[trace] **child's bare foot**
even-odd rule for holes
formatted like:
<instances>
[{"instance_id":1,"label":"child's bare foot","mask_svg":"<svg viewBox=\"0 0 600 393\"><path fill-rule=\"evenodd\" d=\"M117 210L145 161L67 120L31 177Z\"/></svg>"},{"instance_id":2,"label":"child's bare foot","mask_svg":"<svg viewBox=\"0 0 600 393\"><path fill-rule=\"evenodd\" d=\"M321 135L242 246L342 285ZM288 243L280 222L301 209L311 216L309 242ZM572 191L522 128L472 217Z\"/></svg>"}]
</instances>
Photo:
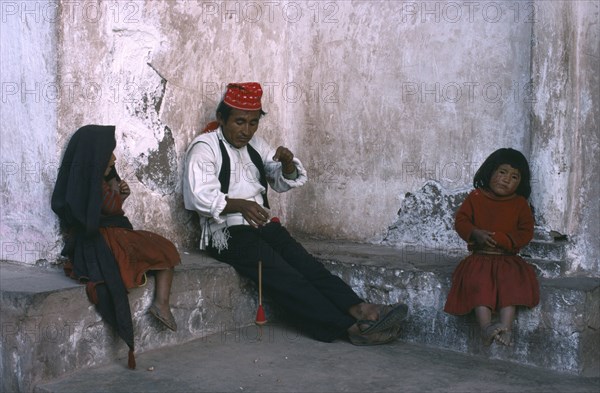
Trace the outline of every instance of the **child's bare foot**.
<instances>
[{"instance_id":1,"label":"child's bare foot","mask_svg":"<svg viewBox=\"0 0 600 393\"><path fill-rule=\"evenodd\" d=\"M495 324L491 324L482 329L482 337L483 341L486 346L490 346L494 340L495 339L497 339L500 334L505 331L505 329L501 324L497 323Z\"/></svg>"},{"instance_id":2,"label":"child's bare foot","mask_svg":"<svg viewBox=\"0 0 600 393\"><path fill-rule=\"evenodd\" d=\"M504 328L496 335L495 339L500 343L506 346L511 346L513 345L512 340L512 332L508 329Z\"/></svg>"}]
</instances>

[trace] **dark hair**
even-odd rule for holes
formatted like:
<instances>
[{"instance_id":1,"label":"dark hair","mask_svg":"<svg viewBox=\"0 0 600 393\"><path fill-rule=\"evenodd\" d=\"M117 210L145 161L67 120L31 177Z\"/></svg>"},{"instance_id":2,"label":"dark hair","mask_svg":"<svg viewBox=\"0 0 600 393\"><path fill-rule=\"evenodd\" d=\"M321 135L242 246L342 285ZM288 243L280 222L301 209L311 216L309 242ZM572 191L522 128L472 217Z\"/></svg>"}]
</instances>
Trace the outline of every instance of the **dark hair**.
<instances>
[{"instance_id":1,"label":"dark hair","mask_svg":"<svg viewBox=\"0 0 600 393\"><path fill-rule=\"evenodd\" d=\"M230 116L231 112L234 108L228 105L223 101L221 101L217 107L216 111L217 117L218 119L218 115L220 112L221 118L225 124L228 120ZM260 110L260 117L266 115L266 111L265 113L261 108Z\"/></svg>"},{"instance_id":2,"label":"dark hair","mask_svg":"<svg viewBox=\"0 0 600 393\"><path fill-rule=\"evenodd\" d=\"M515 193L529 199L531 192L530 178L531 178L529 165L527 160L522 153L511 148L501 148L492 153L484 162L475 174L473 182L473 187L478 188L489 189L489 183L493 174L498 167L506 163L520 172L521 179Z\"/></svg>"}]
</instances>

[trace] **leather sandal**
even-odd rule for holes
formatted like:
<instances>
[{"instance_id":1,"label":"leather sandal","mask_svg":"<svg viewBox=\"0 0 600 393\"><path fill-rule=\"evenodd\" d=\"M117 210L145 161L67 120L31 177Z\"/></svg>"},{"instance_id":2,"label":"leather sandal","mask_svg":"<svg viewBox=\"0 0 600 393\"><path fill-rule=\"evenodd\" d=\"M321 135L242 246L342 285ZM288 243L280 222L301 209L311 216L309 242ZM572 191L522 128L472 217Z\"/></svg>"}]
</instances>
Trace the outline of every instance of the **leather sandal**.
<instances>
[{"instance_id":1,"label":"leather sandal","mask_svg":"<svg viewBox=\"0 0 600 393\"><path fill-rule=\"evenodd\" d=\"M375 333L355 335L349 335L349 340L353 345L362 346L370 346L386 344L396 340L398 338L400 331L400 327L396 326L383 331L380 331Z\"/></svg>"},{"instance_id":2,"label":"leather sandal","mask_svg":"<svg viewBox=\"0 0 600 393\"><path fill-rule=\"evenodd\" d=\"M381 305L379 313L379 317L377 321L369 320L359 320L357 323L362 334L371 334L385 331L393 327L399 326L400 322L405 320L408 314L408 306L400 303L392 306L388 305Z\"/></svg>"},{"instance_id":3,"label":"leather sandal","mask_svg":"<svg viewBox=\"0 0 600 393\"><path fill-rule=\"evenodd\" d=\"M164 325L168 328L173 331L177 331L177 325L172 315L167 316L163 316L158 308L153 304L149 307L149 312L156 318Z\"/></svg>"}]
</instances>

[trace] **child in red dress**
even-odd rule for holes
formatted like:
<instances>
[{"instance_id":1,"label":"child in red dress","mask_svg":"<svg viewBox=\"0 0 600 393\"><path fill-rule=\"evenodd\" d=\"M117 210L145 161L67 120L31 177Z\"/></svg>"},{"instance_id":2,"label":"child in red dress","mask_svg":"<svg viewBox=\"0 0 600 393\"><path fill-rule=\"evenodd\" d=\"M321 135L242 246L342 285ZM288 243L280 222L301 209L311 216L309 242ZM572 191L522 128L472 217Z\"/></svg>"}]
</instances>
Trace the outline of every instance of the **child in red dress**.
<instances>
[{"instance_id":1,"label":"child in red dress","mask_svg":"<svg viewBox=\"0 0 600 393\"><path fill-rule=\"evenodd\" d=\"M484 344L489 345L495 340L507 346L512 345L512 326L517 306L535 307L539 302L539 286L534 269L517 254L519 250L530 242L533 236L534 221L530 206L527 201L531 191L530 182L530 170L527 160L520 152L513 149L505 148L496 151L489 156L475 174L473 185L475 189L467 197L456 214L455 228L458 233L468 244L468 249L473 252L459 263L452 276L452 285L443 311L455 315L464 315L474 310L481 329ZM492 323L492 312L499 312L499 322Z\"/></svg>"},{"instance_id":2,"label":"child in red dress","mask_svg":"<svg viewBox=\"0 0 600 393\"><path fill-rule=\"evenodd\" d=\"M180 262L180 257L174 245L167 239L150 231L138 230L112 225L98 228L101 234L111 250L119 267L121 277L126 288L130 289L145 285L146 281L146 272L150 270L155 272L155 295L154 302L150 307L149 312L167 327L175 332L178 328L169 306L170 291L174 273L174 266ZM104 174L104 178L102 182L102 195L101 216L108 219L126 215L121 207L131 192L129 186L125 181L120 179L115 169L116 158L113 152Z\"/></svg>"}]
</instances>

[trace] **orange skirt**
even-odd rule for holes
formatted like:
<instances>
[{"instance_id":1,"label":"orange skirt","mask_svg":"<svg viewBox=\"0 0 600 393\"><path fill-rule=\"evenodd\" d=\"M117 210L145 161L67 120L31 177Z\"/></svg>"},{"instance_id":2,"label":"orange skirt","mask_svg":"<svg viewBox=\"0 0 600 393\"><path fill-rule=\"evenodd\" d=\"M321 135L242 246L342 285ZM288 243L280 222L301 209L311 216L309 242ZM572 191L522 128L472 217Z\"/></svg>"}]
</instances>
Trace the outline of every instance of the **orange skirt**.
<instances>
[{"instance_id":1,"label":"orange skirt","mask_svg":"<svg viewBox=\"0 0 600 393\"><path fill-rule=\"evenodd\" d=\"M144 274L149 270L161 270L171 268L180 263L180 256L173 243L161 236L154 233L142 230L132 230L124 228L114 227L100 228L100 231L109 247L111 249L118 264L121 276L126 288L129 289L137 287L144 284Z\"/></svg>"},{"instance_id":2,"label":"orange skirt","mask_svg":"<svg viewBox=\"0 0 600 393\"><path fill-rule=\"evenodd\" d=\"M459 315L467 314L477 306L486 306L495 311L507 306L518 306L535 307L539 302L539 284L534 269L520 257L515 255L499 255L471 254L460 262L452 275L452 285L445 304L444 311L450 314Z\"/></svg>"}]
</instances>

